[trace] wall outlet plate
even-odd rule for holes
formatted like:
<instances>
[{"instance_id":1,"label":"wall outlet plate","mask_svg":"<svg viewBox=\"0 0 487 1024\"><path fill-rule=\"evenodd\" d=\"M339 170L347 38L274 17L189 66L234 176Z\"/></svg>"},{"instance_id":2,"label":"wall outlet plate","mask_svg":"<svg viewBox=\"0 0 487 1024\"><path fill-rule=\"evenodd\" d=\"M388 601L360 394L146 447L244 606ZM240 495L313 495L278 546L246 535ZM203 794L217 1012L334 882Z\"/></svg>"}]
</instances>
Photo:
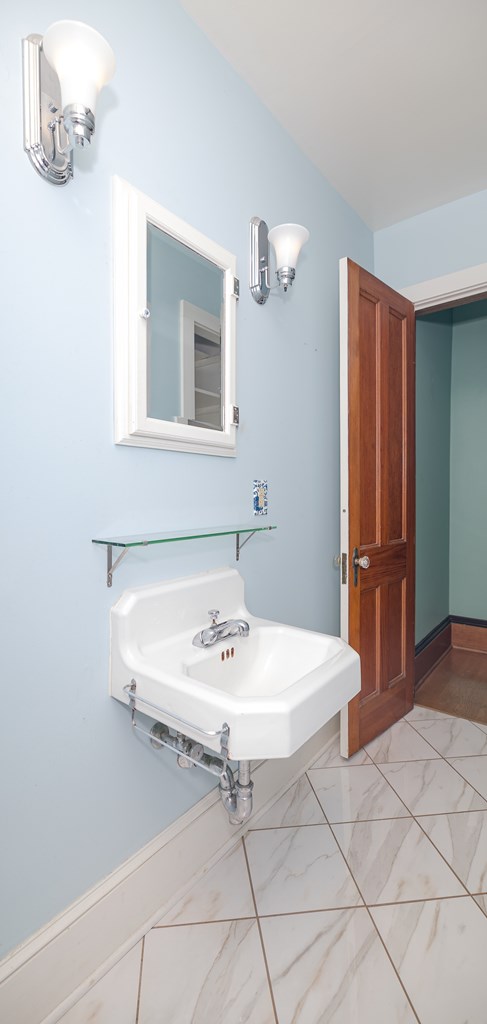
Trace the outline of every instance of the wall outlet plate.
<instances>
[{"instance_id":1,"label":"wall outlet plate","mask_svg":"<svg viewBox=\"0 0 487 1024\"><path fill-rule=\"evenodd\" d=\"M254 515L266 515L268 512L268 484L267 480L259 480L253 479L253 509Z\"/></svg>"}]
</instances>

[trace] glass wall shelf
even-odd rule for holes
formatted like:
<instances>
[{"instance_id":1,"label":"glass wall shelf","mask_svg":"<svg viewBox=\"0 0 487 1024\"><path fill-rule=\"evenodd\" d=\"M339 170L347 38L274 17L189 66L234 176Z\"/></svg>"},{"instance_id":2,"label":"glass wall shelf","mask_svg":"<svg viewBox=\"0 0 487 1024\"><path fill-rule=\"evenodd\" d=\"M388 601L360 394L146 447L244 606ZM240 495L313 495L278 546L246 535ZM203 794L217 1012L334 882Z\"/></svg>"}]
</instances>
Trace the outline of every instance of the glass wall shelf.
<instances>
[{"instance_id":1,"label":"glass wall shelf","mask_svg":"<svg viewBox=\"0 0 487 1024\"><path fill-rule=\"evenodd\" d=\"M236 560L239 561L240 551L245 544L255 533L273 530L277 526L259 522L255 523L232 526L211 527L180 530L162 533L105 538L93 538L92 543L106 546L107 552L107 586L111 588L113 573L129 550L133 548L173 542L229 535L236 537ZM114 547L122 549L116 561L112 563L112 551ZM240 535L246 535L244 540L240 541Z\"/></svg>"}]
</instances>

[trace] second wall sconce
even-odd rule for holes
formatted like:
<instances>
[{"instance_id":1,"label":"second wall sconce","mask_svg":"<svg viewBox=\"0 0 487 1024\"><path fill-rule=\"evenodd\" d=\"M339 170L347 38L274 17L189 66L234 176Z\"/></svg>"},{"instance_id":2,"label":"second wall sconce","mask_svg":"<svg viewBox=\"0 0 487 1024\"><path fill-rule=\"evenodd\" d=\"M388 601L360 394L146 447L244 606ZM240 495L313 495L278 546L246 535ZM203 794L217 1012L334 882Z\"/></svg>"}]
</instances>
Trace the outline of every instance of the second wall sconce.
<instances>
[{"instance_id":1,"label":"second wall sconce","mask_svg":"<svg viewBox=\"0 0 487 1024\"><path fill-rule=\"evenodd\" d=\"M109 44L96 30L81 22L65 20L53 23L43 36L32 34L23 40L24 141L24 147L33 165L40 175L53 184L65 185L73 175L71 150L75 147L90 144L95 130L95 110L98 94L103 86L112 78L115 70L115 57Z\"/></svg>"},{"instance_id":2,"label":"second wall sconce","mask_svg":"<svg viewBox=\"0 0 487 1024\"><path fill-rule=\"evenodd\" d=\"M285 292L291 286L295 276L295 270L300 251L309 238L309 231L303 226L296 224L285 224L279 225L269 231L266 222L257 217L253 217L250 222L250 288L252 296L258 304L264 304L267 300L270 291L269 274L269 242L274 246L276 258L278 284L283 286Z\"/></svg>"}]
</instances>

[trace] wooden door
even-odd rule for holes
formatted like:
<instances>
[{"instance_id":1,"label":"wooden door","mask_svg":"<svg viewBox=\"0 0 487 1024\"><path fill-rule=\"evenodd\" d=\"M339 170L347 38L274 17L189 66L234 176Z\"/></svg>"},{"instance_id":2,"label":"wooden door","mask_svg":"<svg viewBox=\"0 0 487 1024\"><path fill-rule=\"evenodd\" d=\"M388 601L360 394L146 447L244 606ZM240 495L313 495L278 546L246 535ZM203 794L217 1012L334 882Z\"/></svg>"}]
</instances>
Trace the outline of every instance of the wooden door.
<instances>
[{"instance_id":1,"label":"wooden door","mask_svg":"<svg viewBox=\"0 0 487 1024\"><path fill-rule=\"evenodd\" d=\"M361 691L341 713L341 755L349 756L404 715L413 705L414 671L415 484L414 430L415 426L415 320L413 304L348 259L340 262L341 323L342 549L342 635L361 655ZM344 565L343 553L347 555L348 565ZM363 565L353 565L358 557Z\"/></svg>"}]
</instances>

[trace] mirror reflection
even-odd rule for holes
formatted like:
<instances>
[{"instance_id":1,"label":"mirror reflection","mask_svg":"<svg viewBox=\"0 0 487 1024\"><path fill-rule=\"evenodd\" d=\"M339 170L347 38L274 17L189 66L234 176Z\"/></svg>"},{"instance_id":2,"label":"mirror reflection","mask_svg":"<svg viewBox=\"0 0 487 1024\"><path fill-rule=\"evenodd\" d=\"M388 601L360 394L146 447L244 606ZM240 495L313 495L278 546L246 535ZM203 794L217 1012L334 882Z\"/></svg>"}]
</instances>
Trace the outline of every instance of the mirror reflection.
<instances>
[{"instance_id":1,"label":"mirror reflection","mask_svg":"<svg viewBox=\"0 0 487 1024\"><path fill-rule=\"evenodd\" d=\"M224 275L221 268L153 224L147 223L147 303L151 314L147 324L147 410L151 418L223 431L222 398L223 363L222 356L222 312Z\"/></svg>"}]
</instances>

